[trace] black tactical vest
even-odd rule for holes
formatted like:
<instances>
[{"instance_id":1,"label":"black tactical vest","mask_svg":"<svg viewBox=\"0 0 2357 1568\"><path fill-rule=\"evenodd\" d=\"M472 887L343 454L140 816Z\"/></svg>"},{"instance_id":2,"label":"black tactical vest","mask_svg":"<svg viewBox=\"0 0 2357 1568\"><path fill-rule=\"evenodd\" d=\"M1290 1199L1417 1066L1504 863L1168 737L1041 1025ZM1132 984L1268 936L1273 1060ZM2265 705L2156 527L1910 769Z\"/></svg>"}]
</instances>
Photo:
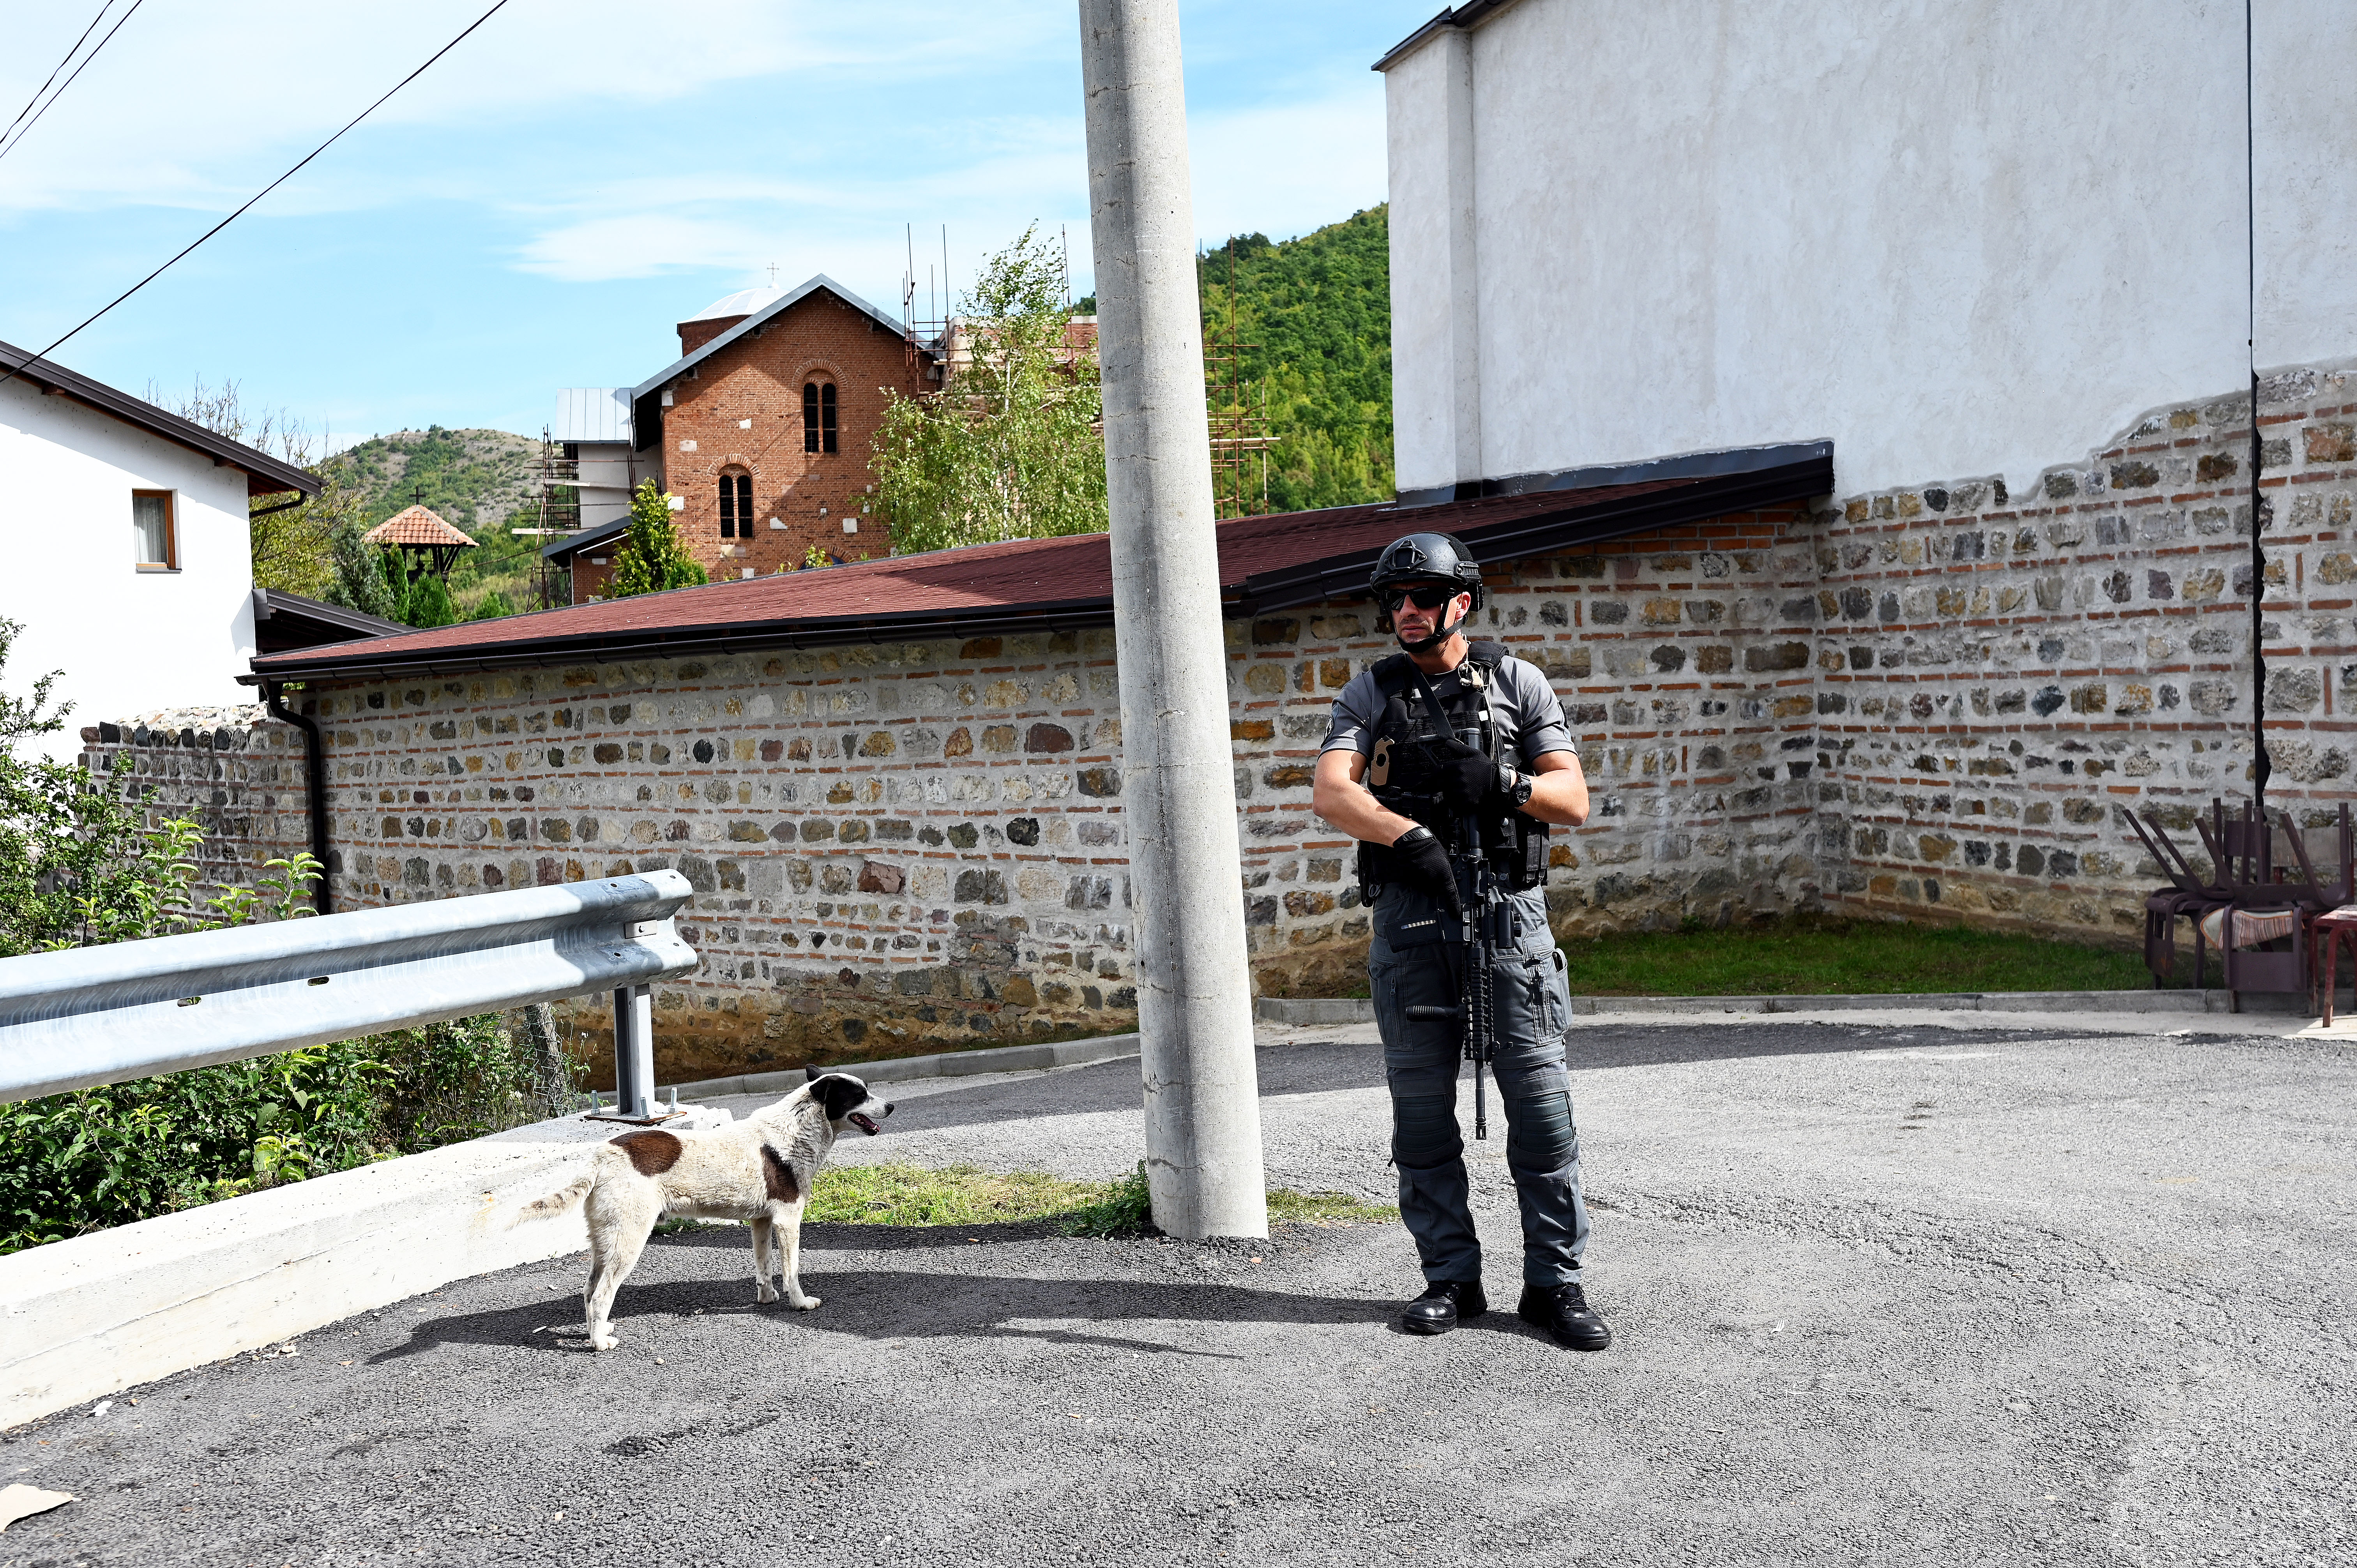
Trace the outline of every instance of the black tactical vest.
<instances>
[{"instance_id":1,"label":"black tactical vest","mask_svg":"<svg viewBox=\"0 0 2357 1568\"><path fill-rule=\"evenodd\" d=\"M1384 706L1373 736L1365 783L1383 805L1426 826L1455 851L1462 830L1458 818L1434 796L1422 772L1422 744L1449 733L1523 772L1515 734L1508 732L1491 700L1499 666L1509 655L1503 645L1474 640L1459 667L1429 682L1442 713L1429 713L1411 658L1403 652L1379 661L1370 671ZM1514 810L1502 809L1479 824L1482 849L1506 890L1523 892L1546 881L1549 825ZM1390 880L1391 848L1361 841L1357 851L1361 899L1371 904Z\"/></svg>"}]
</instances>

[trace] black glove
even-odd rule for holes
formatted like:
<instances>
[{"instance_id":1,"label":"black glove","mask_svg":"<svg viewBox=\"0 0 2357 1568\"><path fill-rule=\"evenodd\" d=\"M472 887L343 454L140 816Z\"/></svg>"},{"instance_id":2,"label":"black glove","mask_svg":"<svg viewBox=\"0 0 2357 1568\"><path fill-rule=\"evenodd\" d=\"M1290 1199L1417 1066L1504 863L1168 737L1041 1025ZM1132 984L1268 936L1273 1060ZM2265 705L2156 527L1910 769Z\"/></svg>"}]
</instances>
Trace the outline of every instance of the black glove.
<instances>
[{"instance_id":1,"label":"black glove","mask_svg":"<svg viewBox=\"0 0 2357 1568\"><path fill-rule=\"evenodd\" d=\"M1419 825L1404 833L1392 843L1395 875L1402 885L1424 894L1460 920L1464 914L1464 906L1454 866L1443 845L1428 829Z\"/></svg>"},{"instance_id":2,"label":"black glove","mask_svg":"<svg viewBox=\"0 0 2357 1568\"><path fill-rule=\"evenodd\" d=\"M1503 774L1500 767L1479 748L1451 736L1430 742L1436 789L1451 807L1463 813L1479 813L1495 805L1503 794Z\"/></svg>"}]
</instances>

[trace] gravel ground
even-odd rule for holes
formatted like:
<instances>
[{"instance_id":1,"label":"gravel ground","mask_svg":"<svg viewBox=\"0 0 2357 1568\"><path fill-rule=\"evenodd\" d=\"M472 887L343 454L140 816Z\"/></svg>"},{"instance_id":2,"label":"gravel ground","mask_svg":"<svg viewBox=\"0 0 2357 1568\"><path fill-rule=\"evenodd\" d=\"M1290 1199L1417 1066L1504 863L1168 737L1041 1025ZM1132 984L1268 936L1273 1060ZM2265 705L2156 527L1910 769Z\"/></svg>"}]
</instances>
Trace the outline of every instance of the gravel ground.
<instances>
[{"instance_id":1,"label":"gravel ground","mask_svg":"<svg viewBox=\"0 0 2357 1568\"><path fill-rule=\"evenodd\" d=\"M1567 1354L1501 1312L1439 1340L1402 1336L1392 1315L1415 1274L1398 1227L1287 1228L1269 1242L1088 1241L1030 1226L933 1232L811 1227L806 1280L825 1304L811 1315L753 1306L743 1233L717 1228L656 1240L616 1307L622 1350L594 1358L577 1347L579 1259L487 1276L304 1337L296 1354L227 1361L0 1435L0 1477L77 1493L81 1500L0 1535L0 1563L955 1563L963 1568L1043 1563L2315 1563L2357 1562L2351 1124L2357 1058L2340 1041L1682 1023L1577 1030L1575 1088L1596 1221L1589 1288L1620 1337L1602 1356ZM888 1133L845 1156L1116 1173L1138 1157L1135 1061L1031 1076L899 1086ZM1274 1030L1261 1058L1272 1183L1386 1196L1380 1061L1359 1034ZM1472 1145L1493 1301L1517 1291L1511 1194L1500 1141Z\"/></svg>"}]
</instances>

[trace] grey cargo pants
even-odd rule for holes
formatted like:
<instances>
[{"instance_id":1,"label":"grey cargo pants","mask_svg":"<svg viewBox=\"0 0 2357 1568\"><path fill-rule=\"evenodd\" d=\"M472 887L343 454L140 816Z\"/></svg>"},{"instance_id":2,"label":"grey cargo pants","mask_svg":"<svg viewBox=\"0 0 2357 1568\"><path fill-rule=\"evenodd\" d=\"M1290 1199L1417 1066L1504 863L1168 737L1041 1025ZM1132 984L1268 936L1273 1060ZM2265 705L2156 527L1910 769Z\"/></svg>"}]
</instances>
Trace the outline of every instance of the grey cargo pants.
<instances>
[{"instance_id":1,"label":"grey cargo pants","mask_svg":"<svg viewBox=\"0 0 2357 1568\"><path fill-rule=\"evenodd\" d=\"M1400 1207L1428 1283L1480 1281L1482 1257L1473 1224L1457 1106L1462 1061L1461 1025L1407 1020L1409 1005L1458 1005L1462 947L1417 940L1435 930L1429 902L1400 888L1387 888L1374 907L1369 970L1394 1112L1393 1160L1398 1173ZM1590 1225L1580 1186L1577 1138L1570 1101L1564 1043L1569 1006L1567 982L1544 915L1543 893L1512 895L1517 909L1518 947L1494 955L1495 1087L1508 1131L1504 1151L1522 1211L1524 1283L1550 1286L1577 1281Z\"/></svg>"}]
</instances>

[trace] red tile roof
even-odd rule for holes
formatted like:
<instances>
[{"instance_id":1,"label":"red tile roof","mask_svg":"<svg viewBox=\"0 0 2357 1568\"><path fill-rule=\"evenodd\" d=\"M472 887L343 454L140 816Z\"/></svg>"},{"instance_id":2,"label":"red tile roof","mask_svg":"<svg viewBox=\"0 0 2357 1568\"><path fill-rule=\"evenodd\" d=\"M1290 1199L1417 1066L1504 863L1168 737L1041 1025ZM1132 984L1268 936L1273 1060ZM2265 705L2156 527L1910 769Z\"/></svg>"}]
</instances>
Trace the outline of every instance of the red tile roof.
<instances>
[{"instance_id":1,"label":"red tile roof","mask_svg":"<svg viewBox=\"0 0 2357 1568\"><path fill-rule=\"evenodd\" d=\"M476 542L423 505L414 505L395 514L362 536L365 542L387 545L475 547Z\"/></svg>"},{"instance_id":2,"label":"red tile roof","mask_svg":"<svg viewBox=\"0 0 2357 1568\"><path fill-rule=\"evenodd\" d=\"M785 647L1108 625L1112 618L1110 536L1093 534L990 544L873 560L550 610L254 660L257 675L284 679L621 658L735 647ZM1223 602L1230 615L1250 615L1360 592L1375 553L1399 534L1424 529L1458 533L1480 558L1498 563L1829 491L1830 447L1822 455L1727 473L1494 497L1415 507L1387 503L1230 521L1216 528Z\"/></svg>"}]
</instances>

